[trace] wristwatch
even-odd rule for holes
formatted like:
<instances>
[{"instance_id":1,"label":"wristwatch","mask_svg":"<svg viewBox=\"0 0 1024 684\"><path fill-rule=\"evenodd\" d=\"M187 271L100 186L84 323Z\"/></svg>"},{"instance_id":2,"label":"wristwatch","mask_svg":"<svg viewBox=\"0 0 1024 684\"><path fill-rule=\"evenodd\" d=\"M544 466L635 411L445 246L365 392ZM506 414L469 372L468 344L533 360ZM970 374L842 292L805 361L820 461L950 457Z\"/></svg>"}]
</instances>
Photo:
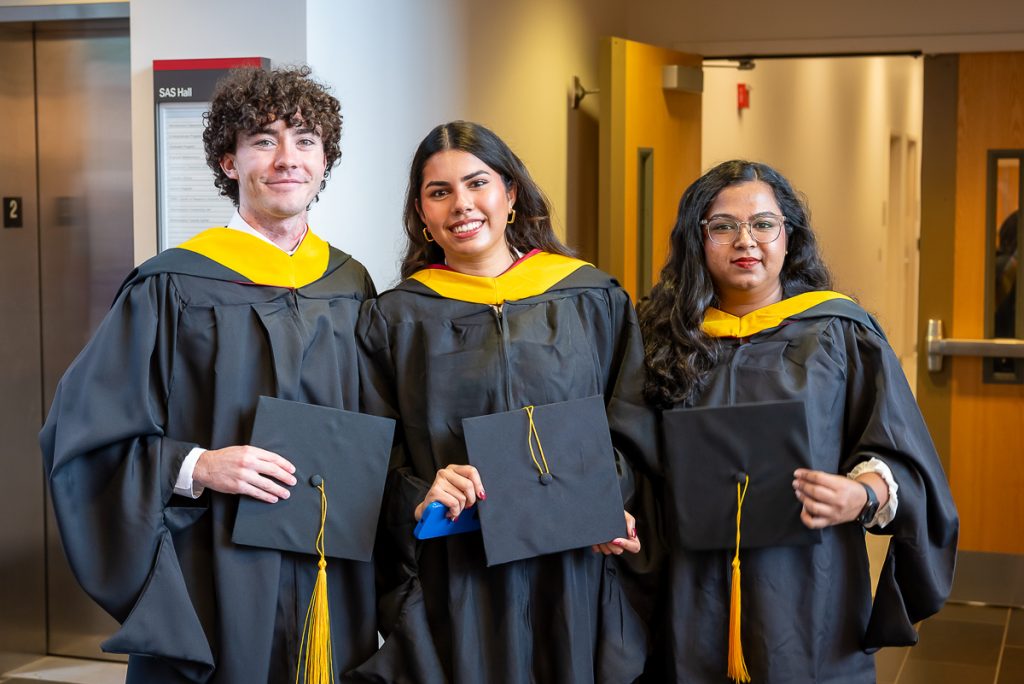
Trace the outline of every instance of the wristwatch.
<instances>
[{"instance_id":1,"label":"wristwatch","mask_svg":"<svg viewBox=\"0 0 1024 684\"><path fill-rule=\"evenodd\" d=\"M856 519L857 522L864 526L868 525L874 518L879 508L879 501L872 487L865 483L860 482L867 494L867 501Z\"/></svg>"}]
</instances>

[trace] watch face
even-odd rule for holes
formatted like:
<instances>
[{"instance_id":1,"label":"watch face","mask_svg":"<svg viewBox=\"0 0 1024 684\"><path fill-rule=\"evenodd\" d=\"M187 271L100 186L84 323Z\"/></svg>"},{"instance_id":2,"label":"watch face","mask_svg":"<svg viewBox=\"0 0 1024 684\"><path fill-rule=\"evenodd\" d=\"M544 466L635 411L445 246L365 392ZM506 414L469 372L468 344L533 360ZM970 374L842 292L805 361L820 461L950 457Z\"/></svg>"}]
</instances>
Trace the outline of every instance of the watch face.
<instances>
[{"instance_id":1,"label":"watch face","mask_svg":"<svg viewBox=\"0 0 1024 684\"><path fill-rule=\"evenodd\" d=\"M864 486L867 496L867 501L864 507L856 519L860 524L865 525L871 521L875 516L879 507L879 503L873 489L868 484L860 483Z\"/></svg>"},{"instance_id":2,"label":"watch face","mask_svg":"<svg viewBox=\"0 0 1024 684\"><path fill-rule=\"evenodd\" d=\"M865 505L865 506L857 520L863 524L869 523L874 518L878 508L878 502L872 501Z\"/></svg>"}]
</instances>

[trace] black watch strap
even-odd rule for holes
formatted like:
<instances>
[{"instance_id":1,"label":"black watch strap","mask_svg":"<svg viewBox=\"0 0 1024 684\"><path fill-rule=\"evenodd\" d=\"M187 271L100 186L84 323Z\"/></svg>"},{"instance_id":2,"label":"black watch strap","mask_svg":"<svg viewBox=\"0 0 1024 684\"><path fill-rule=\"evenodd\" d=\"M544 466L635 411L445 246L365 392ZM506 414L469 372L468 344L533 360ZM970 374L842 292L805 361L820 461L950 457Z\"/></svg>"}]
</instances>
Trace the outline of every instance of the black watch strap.
<instances>
[{"instance_id":1,"label":"black watch strap","mask_svg":"<svg viewBox=\"0 0 1024 684\"><path fill-rule=\"evenodd\" d=\"M879 501L872 487L865 483L857 481L865 488L867 496L867 501L856 519L857 522L865 526L873 520L879 508Z\"/></svg>"}]
</instances>

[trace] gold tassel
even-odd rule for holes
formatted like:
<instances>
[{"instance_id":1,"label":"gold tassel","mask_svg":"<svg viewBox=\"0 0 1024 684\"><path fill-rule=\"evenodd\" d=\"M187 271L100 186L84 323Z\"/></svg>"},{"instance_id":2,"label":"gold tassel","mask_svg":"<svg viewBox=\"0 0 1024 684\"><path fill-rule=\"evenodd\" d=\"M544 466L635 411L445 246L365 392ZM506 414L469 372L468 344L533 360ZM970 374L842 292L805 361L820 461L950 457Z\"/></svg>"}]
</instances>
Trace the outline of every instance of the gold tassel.
<instances>
[{"instance_id":1,"label":"gold tassel","mask_svg":"<svg viewBox=\"0 0 1024 684\"><path fill-rule=\"evenodd\" d=\"M742 506L749 483L749 476L745 476L745 481L742 486L737 482L736 548L732 564L732 578L730 598L729 640L728 661L728 675L733 681L746 683L751 681L744 659L741 640L741 577L739 553L740 549L740 535L741 513Z\"/></svg>"},{"instance_id":2,"label":"gold tassel","mask_svg":"<svg viewBox=\"0 0 1024 684\"><path fill-rule=\"evenodd\" d=\"M546 475L551 478L551 471L544 452L536 426L534 422L534 405L529 405L522 408L527 413L529 422L528 443L530 450L532 459L542 479ZM533 444L536 439L537 446L543 462L543 468L537 459Z\"/></svg>"},{"instance_id":3,"label":"gold tassel","mask_svg":"<svg viewBox=\"0 0 1024 684\"><path fill-rule=\"evenodd\" d=\"M334 677L329 608L327 592L326 565L324 542L324 532L327 510L327 500L322 480L317 486L321 494L321 520L316 546L319 557L317 576L304 623L296 674L296 684L298 684L301 671L305 670L304 684L333 684ZM303 660L303 650L306 656Z\"/></svg>"}]
</instances>

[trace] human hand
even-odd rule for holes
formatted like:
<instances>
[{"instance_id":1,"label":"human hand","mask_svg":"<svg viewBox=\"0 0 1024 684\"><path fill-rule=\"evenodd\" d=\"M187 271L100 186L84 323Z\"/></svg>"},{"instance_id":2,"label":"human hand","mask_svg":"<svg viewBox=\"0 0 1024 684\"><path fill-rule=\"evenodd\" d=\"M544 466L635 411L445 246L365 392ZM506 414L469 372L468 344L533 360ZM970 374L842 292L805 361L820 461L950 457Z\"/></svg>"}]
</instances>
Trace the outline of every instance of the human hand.
<instances>
[{"instance_id":1,"label":"human hand","mask_svg":"<svg viewBox=\"0 0 1024 684\"><path fill-rule=\"evenodd\" d=\"M477 469L469 465L450 464L444 468L438 471L434 481L425 498L416 508L414 512L415 519L419 521L426 506L435 501L439 501L449 509L449 517L453 520L457 519L463 510L474 505L478 499L485 500L486 495Z\"/></svg>"},{"instance_id":2,"label":"human hand","mask_svg":"<svg viewBox=\"0 0 1024 684\"><path fill-rule=\"evenodd\" d=\"M628 538L617 538L609 542L593 545L591 547L594 552L599 552L605 555L621 555L624 551L636 554L641 550L641 544L637 535L635 518L624 510Z\"/></svg>"},{"instance_id":3,"label":"human hand","mask_svg":"<svg viewBox=\"0 0 1024 684\"><path fill-rule=\"evenodd\" d=\"M856 519L867 502L867 495L859 480L854 480L844 476L806 469L797 469L794 473L793 487L797 498L803 505L801 520L808 528L817 529L852 521Z\"/></svg>"},{"instance_id":4,"label":"human hand","mask_svg":"<svg viewBox=\"0 0 1024 684\"><path fill-rule=\"evenodd\" d=\"M193 470L193 481L202 486L224 493L245 495L264 502L274 503L283 498L287 499L291 493L277 482L291 486L296 484L295 467L288 461L276 453L248 445L205 451L198 459Z\"/></svg>"}]
</instances>

